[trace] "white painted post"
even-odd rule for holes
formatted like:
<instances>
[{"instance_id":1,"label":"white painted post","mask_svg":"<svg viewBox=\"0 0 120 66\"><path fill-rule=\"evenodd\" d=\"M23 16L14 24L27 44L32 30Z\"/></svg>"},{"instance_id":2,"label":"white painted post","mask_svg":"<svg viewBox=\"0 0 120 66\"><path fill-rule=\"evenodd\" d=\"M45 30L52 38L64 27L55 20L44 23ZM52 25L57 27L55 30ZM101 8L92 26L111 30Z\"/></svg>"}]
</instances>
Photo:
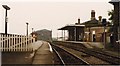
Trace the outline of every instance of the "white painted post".
<instances>
[{"instance_id":1,"label":"white painted post","mask_svg":"<svg viewBox=\"0 0 120 66\"><path fill-rule=\"evenodd\" d=\"M22 51L26 50L24 49L26 40L26 37L24 35L22 42L23 42L22 46L23 44L22 48L23 50Z\"/></svg>"},{"instance_id":2,"label":"white painted post","mask_svg":"<svg viewBox=\"0 0 120 66\"><path fill-rule=\"evenodd\" d=\"M7 51L9 51L9 38L8 34L6 38L7 44Z\"/></svg>"},{"instance_id":3,"label":"white painted post","mask_svg":"<svg viewBox=\"0 0 120 66\"><path fill-rule=\"evenodd\" d=\"M1 51L1 33L0 35L0 53Z\"/></svg>"},{"instance_id":4,"label":"white painted post","mask_svg":"<svg viewBox=\"0 0 120 66\"><path fill-rule=\"evenodd\" d=\"M21 43L20 48L21 50L19 51L22 51L22 46L23 42L22 44L23 38L23 36L20 36L20 41L21 39L20 45Z\"/></svg>"},{"instance_id":5,"label":"white painted post","mask_svg":"<svg viewBox=\"0 0 120 66\"><path fill-rule=\"evenodd\" d=\"M0 33L0 52L2 52L2 35Z\"/></svg>"},{"instance_id":6,"label":"white painted post","mask_svg":"<svg viewBox=\"0 0 120 66\"><path fill-rule=\"evenodd\" d=\"M1 44L2 52L3 50L3 35L1 35L2 40L1 38L2 43Z\"/></svg>"},{"instance_id":7,"label":"white painted post","mask_svg":"<svg viewBox=\"0 0 120 66\"><path fill-rule=\"evenodd\" d=\"M24 35L21 41L22 42L21 46L22 44L22 51L24 51L25 40L25 36Z\"/></svg>"},{"instance_id":8,"label":"white painted post","mask_svg":"<svg viewBox=\"0 0 120 66\"><path fill-rule=\"evenodd\" d=\"M16 38L15 43L16 48L15 46L16 50L14 51L18 51L18 44L17 46L18 42L17 43L18 39L17 41L18 35L15 35L15 40Z\"/></svg>"},{"instance_id":9,"label":"white painted post","mask_svg":"<svg viewBox=\"0 0 120 66\"><path fill-rule=\"evenodd\" d=\"M4 49L3 51L5 51L5 45L6 47L5 40L5 35L3 36L4 40L2 41L4 41L3 45Z\"/></svg>"},{"instance_id":10,"label":"white painted post","mask_svg":"<svg viewBox=\"0 0 120 66\"><path fill-rule=\"evenodd\" d=\"M27 50L30 51L29 45L31 44L30 41L31 39L29 35L28 39Z\"/></svg>"},{"instance_id":11,"label":"white painted post","mask_svg":"<svg viewBox=\"0 0 120 66\"><path fill-rule=\"evenodd\" d=\"M6 35L6 51L8 51L8 44L9 46L8 41L8 35Z\"/></svg>"},{"instance_id":12,"label":"white painted post","mask_svg":"<svg viewBox=\"0 0 120 66\"><path fill-rule=\"evenodd\" d=\"M14 44L14 35L12 35L12 43L13 41L11 49L14 51L14 46L13 48Z\"/></svg>"},{"instance_id":13,"label":"white painted post","mask_svg":"<svg viewBox=\"0 0 120 66\"><path fill-rule=\"evenodd\" d=\"M2 52L2 37L0 33L0 52Z\"/></svg>"},{"instance_id":14,"label":"white painted post","mask_svg":"<svg viewBox=\"0 0 120 66\"><path fill-rule=\"evenodd\" d=\"M2 34L2 52L4 48L3 46L4 42L3 38L4 38Z\"/></svg>"},{"instance_id":15,"label":"white painted post","mask_svg":"<svg viewBox=\"0 0 120 66\"><path fill-rule=\"evenodd\" d=\"M13 39L12 38L12 34L10 38L11 39L10 44L10 51L12 51L11 47L12 45Z\"/></svg>"},{"instance_id":16,"label":"white painted post","mask_svg":"<svg viewBox=\"0 0 120 66\"><path fill-rule=\"evenodd\" d=\"M20 37L21 35L18 36L19 42L18 40L19 46L18 44L19 48L19 52L20 50L20 46L21 42L20 41Z\"/></svg>"},{"instance_id":17,"label":"white painted post","mask_svg":"<svg viewBox=\"0 0 120 66\"><path fill-rule=\"evenodd\" d=\"M13 39L14 37L14 42L13 47L14 45L14 52L16 48L15 47L15 34L14 36Z\"/></svg>"},{"instance_id":18,"label":"white painted post","mask_svg":"<svg viewBox=\"0 0 120 66\"><path fill-rule=\"evenodd\" d=\"M30 38L31 50L32 51L33 44L32 43L32 35Z\"/></svg>"},{"instance_id":19,"label":"white painted post","mask_svg":"<svg viewBox=\"0 0 120 66\"><path fill-rule=\"evenodd\" d=\"M9 34L9 52L10 50L11 40L10 36L11 37Z\"/></svg>"},{"instance_id":20,"label":"white painted post","mask_svg":"<svg viewBox=\"0 0 120 66\"><path fill-rule=\"evenodd\" d=\"M35 42L35 38L33 38L33 45ZM32 48L33 48L33 47L32 46Z\"/></svg>"},{"instance_id":21,"label":"white painted post","mask_svg":"<svg viewBox=\"0 0 120 66\"><path fill-rule=\"evenodd\" d=\"M31 49L30 47L31 51L30 49L31 52L33 49L33 45L32 41L33 37L31 36L30 35L30 39Z\"/></svg>"},{"instance_id":22,"label":"white painted post","mask_svg":"<svg viewBox=\"0 0 120 66\"><path fill-rule=\"evenodd\" d=\"M27 45L27 51L29 51L28 44L29 46L29 36L27 36L28 41L27 39L28 42Z\"/></svg>"}]
</instances>

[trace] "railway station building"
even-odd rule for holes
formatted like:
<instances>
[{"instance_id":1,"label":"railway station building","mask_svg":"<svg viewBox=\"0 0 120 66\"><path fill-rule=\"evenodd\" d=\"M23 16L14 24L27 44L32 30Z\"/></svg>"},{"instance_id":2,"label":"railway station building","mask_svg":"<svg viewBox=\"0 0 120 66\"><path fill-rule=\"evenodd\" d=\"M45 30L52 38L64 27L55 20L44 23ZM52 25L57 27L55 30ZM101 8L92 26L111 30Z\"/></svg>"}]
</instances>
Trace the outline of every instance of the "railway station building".
<instances>
[{"instance_id":1,"label":"railway station building","mask_svg":"<svg viewBox=\"0 0 120 66\"><path fill-rule=\"evenodd\" d=\"M91 16L90 20L89 20L80 24L85 25L85 30L84 28L85 33L84 36L85 34L84 41L93 42L103 42L104 36L103 38L104 32L104 26L102 24L102 16L99 16L98 19L96 19L95 14L96 13L95 10L91 10ZM111 25L107 20L106 30L105 28L106 37L107 38L105 38L107 42L110 42L110 35L111 37L110 29Z\"/></svg>"},{"instance_id":2,"label":"railway station building","mask_svg":"<svg viewBox=\"0 0 120 66\"><path fill-rule=\"evenodd\" d=\"M95 16L95 12L93 9L91 12L91 16L90 20L86 21L87 22L80 23L80 19L78 19L78 23L76 23L72 25L67 25L63 27L58 29L58 30L62 30L62 35L66 29L68 32L68 41L83 41L87 42L85 41L92 42L103 42L103 38L105 38L103 36L104 32L104 28L102 24L102 16L99 16L98 21ZM106 31L106 41L109 42L110 42L110 34L111 36L110 29L110 24L111 23L107 22ZM63 35L63 38L65 41L64 37Z\"/></svg>"},{"instance_id":3,"label":"railway station building","mask_svg":"<svg viewBox=\"0 0 120 66\"><path fill-rule=\"evenodd\" d=\"M80 19L78 19L78 23L64 26L64 27L58 29L58 30L62 30L62 35L64 33L65 35L65 30L69 31L68 32L68 39L66 40L71 41L83 41L84 35L84 28L85 26L84 25L80 25ZM65 36L63 36L63 40L65 40Z\"/></svg>"}]
</instances>

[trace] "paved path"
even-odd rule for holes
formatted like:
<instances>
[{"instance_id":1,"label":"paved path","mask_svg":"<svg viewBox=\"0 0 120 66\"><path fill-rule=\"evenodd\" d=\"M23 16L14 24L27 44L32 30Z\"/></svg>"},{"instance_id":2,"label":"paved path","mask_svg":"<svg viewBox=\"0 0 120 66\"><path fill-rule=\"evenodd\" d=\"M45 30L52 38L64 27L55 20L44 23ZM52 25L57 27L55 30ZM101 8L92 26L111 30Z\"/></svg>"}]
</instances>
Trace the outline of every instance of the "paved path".
<instances>
[{"instance_id":1,"label":"paved path","mask_svg":"<svg viewBox=\"0 0 120 66\"><path fill-rule=\"evenodd\" d=\"M32 65L33 64L53 64L53 56L52 49L48 42L43 41L43 43L41 47L37 50L34 57Z\"/></svg>"}]
</instances>

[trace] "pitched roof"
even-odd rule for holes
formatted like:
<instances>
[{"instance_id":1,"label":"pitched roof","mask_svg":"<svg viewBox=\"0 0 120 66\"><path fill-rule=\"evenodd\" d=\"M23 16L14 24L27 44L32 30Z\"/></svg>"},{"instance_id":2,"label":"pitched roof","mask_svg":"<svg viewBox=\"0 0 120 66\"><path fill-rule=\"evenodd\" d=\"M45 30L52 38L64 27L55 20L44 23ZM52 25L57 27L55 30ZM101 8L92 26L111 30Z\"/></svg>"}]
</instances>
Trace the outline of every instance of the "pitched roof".
<instances>
[{"instance_id":1,"label":"pitched roof","mask_svg":"<svg viewBox=\"0 0 120 66\"><path fill-rule=\"evenodd\" d=\"M90 20L83 23L81 23L87 27L91 27L102 26L102 23L95 19L91 20Z\"/></svg>"},{"instance_id":2,"label":"pitched roof","mask_svg":"<svg viewBox=\"0 0 120 66\"><path fill-rule=\"evenodd\" d=\"M81 24L84 25L87 27L96 27L103 26L102 23L103 22L98 21L100 20L95 19L87 21ZM110 26L110 22L106 22L108 23L106 24Z\"/></svg>"},{"instance_id":3,"label":"pitched roof","mask_svg":"<svg viewBox=\"0 0 120 66\"><path fill-rule=\"evenodd\" d=\"M63 27L58 29L59 30L68 30L75 27L81 27L82 28L86 26L84 25L78 25L74 24L70 24L68 25L67 25Z\"/></svg>"},{"instance_id":4,"label":"pitched roof","mask_svg":"<svg viewBox=\"0 0 120 66\"><path fill-rule=\"evenodd\" d=\"M44 29L35 31L36 32L47 31L52 31L47 29Z\"/></svg>"}]
</instances>

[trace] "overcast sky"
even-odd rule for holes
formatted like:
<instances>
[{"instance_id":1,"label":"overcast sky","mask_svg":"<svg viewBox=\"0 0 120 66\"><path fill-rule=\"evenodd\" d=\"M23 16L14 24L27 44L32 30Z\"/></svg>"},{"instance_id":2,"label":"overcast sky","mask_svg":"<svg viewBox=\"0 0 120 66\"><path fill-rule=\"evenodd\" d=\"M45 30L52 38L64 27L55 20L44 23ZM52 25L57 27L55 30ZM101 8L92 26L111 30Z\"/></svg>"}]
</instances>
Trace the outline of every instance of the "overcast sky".
<instances>
[{"instance_id":1,"label":"overcast sky","mask_svg":"<svg viewBox=\"0 0 120 66\"><path fill-rule=\"evenodd\" d=\"M29 24L29 33L32 32L32 28L34 28L35 32L36 30L47 29L54 31L53 32L53 34L52 34L54 37L57 36L57 33L60 34L60 32L56 30L66 25L67 24L72 24L76 23L78 18L82 19L81 20L81 23L86 21L90 20L91 14L90 16L91 10L95 10L96 14L96 19L98 19L98 16L102 16L103 18L107 18L108 20L108 10L109 12L112 8L113 10L113 5L107 2L111 1L109 0L23 0L5 0L0 2L0 32L4 33L4 25L5 13L5 9L1 6L3 5L7 5L12 9L8 11L8 33L15 34L21 34L25 35L26 33L26 22L30 23Z\"/></svg>"}]
</instances>

